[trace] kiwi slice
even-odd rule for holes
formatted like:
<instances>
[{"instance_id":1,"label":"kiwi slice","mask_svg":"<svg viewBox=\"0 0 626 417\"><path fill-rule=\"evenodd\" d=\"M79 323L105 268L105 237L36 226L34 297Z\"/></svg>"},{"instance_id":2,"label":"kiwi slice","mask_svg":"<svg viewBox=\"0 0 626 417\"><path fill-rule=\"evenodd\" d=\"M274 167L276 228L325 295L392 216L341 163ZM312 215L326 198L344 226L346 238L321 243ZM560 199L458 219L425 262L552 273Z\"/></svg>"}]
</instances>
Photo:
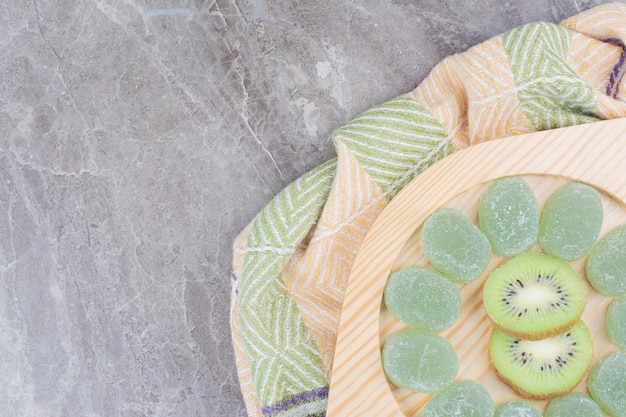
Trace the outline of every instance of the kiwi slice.
<instances>
[{"instance_id":1,"label":"kiwi slice","mask_svg":"<svg viewBox=\"0 0 626 417\"><path fill-rule=\"evenodd\" d=\"M483 291L483 302L487 313L497 328L517 337L530 340L537 340L562 333L572 327L584 310L586 294L583 282L567 262L552 256L535 253L524 253L515 257L492 272L485 283Z\"/></svg>"},{"instance_id":2,"label":"kiwi slice","mask_svg":"<svg viewBox=\"0 0 626 417\"><path fill-rule=\"evenodd\" d=\"M527 398L540 399L548 399L563 395L571 391L583 377L589 367L592 357L592 341L588 330L582 321L577 321L571 330L559 335L546 339L534 341L517 338L507 334L497 329L493 331L490 341L490 359L499 378L519 394Z\"/></svg>"}]
</instances>

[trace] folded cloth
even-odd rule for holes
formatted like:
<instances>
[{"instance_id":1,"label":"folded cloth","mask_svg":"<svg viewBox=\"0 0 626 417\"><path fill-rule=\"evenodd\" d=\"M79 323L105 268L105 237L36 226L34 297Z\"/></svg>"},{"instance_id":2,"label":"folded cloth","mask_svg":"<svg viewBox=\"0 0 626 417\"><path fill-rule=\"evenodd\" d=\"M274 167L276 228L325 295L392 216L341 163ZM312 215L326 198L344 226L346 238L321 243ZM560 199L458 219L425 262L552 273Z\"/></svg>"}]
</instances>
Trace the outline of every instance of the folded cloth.
<instances>
[{"instance_id":1,"label":"folded cloth","mask_svg":"<svg viewBox=\"0 0 626 417\"><path fill-rule=\"evenodd\" d=\"M607 4L567 19L558 25L541 22L524 25L443 60L415 90L370 109L332 134L338 157L305 174L278 194L239 235L234 245L231 310L231 325L240 383L249 416L325 416L334 348L346 282L361 241L381 210L412 179L430 165L456 150L486 141L519 134L626 116L624 86L626 26L626 4Z\"/></svg>"}]
</instances>

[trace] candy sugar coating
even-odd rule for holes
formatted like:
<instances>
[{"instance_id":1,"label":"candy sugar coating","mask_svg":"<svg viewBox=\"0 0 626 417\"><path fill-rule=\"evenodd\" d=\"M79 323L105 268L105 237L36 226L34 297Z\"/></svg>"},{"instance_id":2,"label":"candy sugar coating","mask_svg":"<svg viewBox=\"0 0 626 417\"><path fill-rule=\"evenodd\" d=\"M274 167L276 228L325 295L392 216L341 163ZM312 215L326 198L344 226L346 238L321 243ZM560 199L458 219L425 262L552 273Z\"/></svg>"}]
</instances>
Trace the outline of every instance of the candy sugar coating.
<instances>
[{"instance_id":1,"label":"candy sugar coating","mask_svg":"<svg viewBox=\"0 0 626 417\"><path fill-rule=\"evenodd\" d=\"M616 345L623 350L626 350L626 296L613 301L606 312L605 325L610 340Z\"/></svg>"},{"instance_id":2,"label":"candy sugar coating","mask_svg":"<svg viewBox=\"0 0 626 417\"><path fill-rule=\"evenodd\" d=\"M601 408L607 413L613 417L626 417L626 353L620 352L615 352L604 358L595 364L590 371L588 381L588 389L592 397Z\"/></svg>"},{"instance_id":3,"label":"candy sugar coating","mask_svg":"<svg viewBox=\"0 0 626 417\"><path fill-rule=\"evenodd\" d=\"M442 275L431 269L413 266L404 268L392 274L386 284L384 292L384 301L389 311L397 318L413 327L434 331L442 331L448 328L457 320L461 306L461 294L455 285Z\"/></svg>"},{"instance_id":4,"label":"candy sugar coating","mask_svg":"<svg viewBox=\"0 0 626 417\"><path fill-rule=\"evenodd\" d=\"M570 183L561 187L550 197L542 211L539 233L539 242L545 252L569 261L580 259L590 251L597 239L602 226L603 216L603 208L600 195L593 187L580 183Z\"/></svg>"},{"instance_id":5,"label":"candy sugar coating","mask_svg":"<svg viewBox=\"0 0 626 417\"><path fill-rule=\"evenodd\" d=\"M465 380L455 382L433 396L425 406L423 412L423 417L493 417L495 412L493 402L489 394L485 388L477 382Z\"/></svg>"},{"instance_id":6,"label":"candy sugar coating","mask_svg":"<svg viewBox=\"0 0 626 417\"><path fill-rule=\"evenodd\" d=\"M626 294L626 225L622 225L612 230L599 240L592 249L587 260L586 267L586 272L587 278L596 291L602 294L615 297Z\"/></svg>"},{"instance_id":7,"label":"candy sugar coating","mask_svg":"<svg viewBox=\"0 0 626 417\"><path fill-rule=\"evenodd\" d=\"M437 335L416 329L404 329L391 334L385 342L382 351L382 360L383 368L388 380L396 386L418 392L427 393L438 391L450 384L456 376L459 366L459 362L455 350L449 341Z\"/></svg>"},{"instance_id":8,"label":"candy sugar coating","mask_svg":"<svg viewBox=\"0 0 626 417\"><path fill-rule=\"evenodd\" d=\"M573 392L562 397L552 400L546 409L543 417L605 417L599 406L588 396L580 392Z\"/></svg>"},{"instance_id":9,"label":"candy sugar coating","mask_svg":"<svg viewBox=\"0 0 626 417\"><path fill-rule=\"evenodd\" d=\"M447 277L457 282L468 282L477 278L486 268L491 257L491 247L487 238L471 221L458 210L450 208L443 208L435 211L424 222L421 233L422 250L427 259L440 271Z\"/></svg>"},{"instance_id":10,"label":"candy sugar coating","mask_svg":"<svg viewBox=\"0 0 626 417\"><path fill-rule=\"evenodd\" d=\"M541 417L541 414L537 408L530 404L522 401L510 401L505 403L501 404L496 408L494 417Z\"/></svg>"},{"instance_id":11,"label":"candy sugar coating","mask_svg":"<svg viewBox=\"0 0 626 417\"><path fill-rule=\"evenodd\" d=\"M536 244L538 238L539 224L539 210L536 198L530 185L522 179L517 177L504 177L493 181L481 195L479 205L479 222L480 228L488 238L495 253L507 257L512 257L530 249Z\"/></svg>"}]
</instances>

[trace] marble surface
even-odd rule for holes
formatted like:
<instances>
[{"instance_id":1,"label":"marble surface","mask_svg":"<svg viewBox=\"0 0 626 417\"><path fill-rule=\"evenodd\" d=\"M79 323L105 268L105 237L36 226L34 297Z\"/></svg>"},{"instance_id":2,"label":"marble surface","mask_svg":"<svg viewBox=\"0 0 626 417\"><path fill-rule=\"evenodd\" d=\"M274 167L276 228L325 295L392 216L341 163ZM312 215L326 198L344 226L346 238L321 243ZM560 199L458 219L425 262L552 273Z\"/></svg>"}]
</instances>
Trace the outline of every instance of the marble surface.
<instances>
[{"instance_id":1,"label":"marble surface","mask_svg":"<svg viewBox=\"0 0 626 417\"><path fill-rule=\"evenodd\" d=\"M0 416L244 416L229 332L230 265L232 240L257 211L293 179L334 155L330 133L361 111L415 87L442 58L523 23L539 20L555 22L605 1L596 0L344 1L112 1L16 1L0 2Z\"/></svg>"}]
</instances>

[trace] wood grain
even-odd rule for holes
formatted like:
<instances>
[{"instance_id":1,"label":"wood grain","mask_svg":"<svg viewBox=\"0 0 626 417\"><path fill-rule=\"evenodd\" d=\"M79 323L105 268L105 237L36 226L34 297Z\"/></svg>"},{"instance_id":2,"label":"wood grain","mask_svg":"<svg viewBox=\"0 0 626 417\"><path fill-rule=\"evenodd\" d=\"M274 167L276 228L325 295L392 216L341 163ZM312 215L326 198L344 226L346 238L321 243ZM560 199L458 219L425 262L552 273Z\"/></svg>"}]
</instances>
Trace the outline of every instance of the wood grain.
<instances>
[{"instance_id":1,"label":"wood grain","mask_svg":"<svg viewBox=\"0 0 626 417\"><path fill-rule=\"evenodd\" d=\"M347 285L338 335L331 382L327 416L332 417L374 416L382 417L421 416L421 409L430 397L397 388L387 382L382 369L380 349L387 335L405 326L389 314L381 303L384 285L391 272L408 265L429 265L421 253L419 234L421 224L430 213L443 206L458 208L475 222L479 195L490 180L509 175L521 176L532 185L541 208L553 191L569 181L580 181L595 186L602 194L605 213L602 235L617 225L626 223L626 118L512 137L477 145L455 153L429 168L410 183L394 198L372 226L360 249ZM456 346L460 361L459 379L473 379L485 384L496 404L516 397L510 389L499 381L488 365L486 346L491 327L482 307L482 284L487 273L504 260L494 254L485 274L472 283L459 285L463 298L462 312L458 322L443 334ZM604 314L611 299L601 296L588 287L588 303L582 318L594 336L594 362L615 348L607 339L604 329ZM584 259L571 264L584 277ZM576 389L583 391L586 387L584 379ZM533 402L542 411L546 402Z\"/></svg>"}]
</instances>

